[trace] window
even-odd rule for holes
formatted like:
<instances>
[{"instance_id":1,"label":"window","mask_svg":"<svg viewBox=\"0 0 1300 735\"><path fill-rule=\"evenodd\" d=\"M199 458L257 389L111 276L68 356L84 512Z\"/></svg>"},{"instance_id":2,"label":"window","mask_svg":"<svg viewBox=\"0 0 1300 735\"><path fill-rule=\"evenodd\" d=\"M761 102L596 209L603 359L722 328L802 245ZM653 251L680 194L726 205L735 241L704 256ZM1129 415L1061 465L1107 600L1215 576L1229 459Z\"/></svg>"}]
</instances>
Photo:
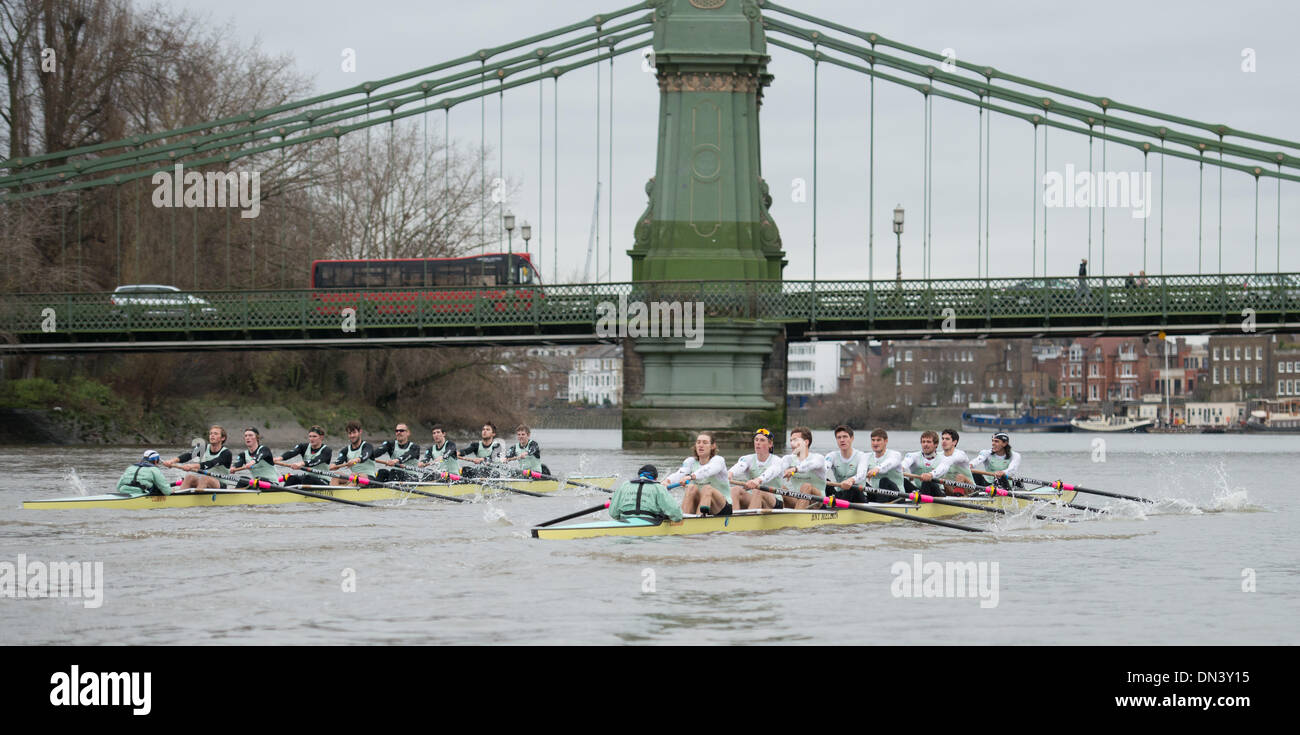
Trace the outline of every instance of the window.
<instances>
[{"instance_id":1,"label":"window","mask_svg":"<svg viewBox=\"0 0 1300 735\"><path fill-rule=\"evenodd\" d=\"M1240 367L1235 365L1233 370L1234 376L1233 382L1238 384L1241 382L1240 377Z\"/></svg>"},{"instance_id":2,"label":"window","mask_svg":"<svg viewBox=\"0 0 1300 735\"><path fill-rule=\"evenodd\" d=\"M1213 347L1213 358L1216 362L1220 360L1220 347Z\"/></svg>"},{"instance_id":3,"label":"window","mask_svg":"<svg viewBox=\"0 0 1300 735\"><path fill-rule=\"evenodd\" d=\"M911 350L907 350L904 354L904 360L909 362L913 359Z\"/></svg>"},{"instance_id":4,"label":"window","mask_svg":"<svg viewBox=\"0 0 1300 735\"><path fill-rule=\"evenodd\" d=\"M1094 401L1098 400L1098 386L1095 384L1089 384L1089 400Z\"/></svg>"},{"instance_id":5,"label":"window","mask_svg":"<svg viewBox=\"0 0 1300 735\"><path fill-rule=\"evenodd\" d=\"M1255 360L1262 360L1262 346L1256 346L1255 351Z\"/></svg>"},{"instance_id":6,"label":"window","mask_svg":"<svg viewBox=\"0 0 1300 735\"><path fill-rule=\"evenodd\" d=\"M907 385L912 385L912 378L910 370L904 372L904 380Z\"/></svg>"},{"instance_id":7,"label":"window","mask_svg":"<svg viewBox=\"0 0 1300 735\"><path fill-rule=\"evenodd\" d=\"M1262 383L1262 367L1257 365L1255 368L1255 383Z\"/></svg>"},{"instance_id":8,"label":"window","mask_svg":"<svg viewBox=\"0 0 1300 735\"><path fill-rule=\"evenodd\" d=\"M1239 345L1234 348L1234 360L1241 360L1241 348Z\"/></svg>"},{"instance_id":9,"label":"window","mask_svg":"<svg viewBox=\"0 0 1300 735\"><path fill-rule=\"evenodd\" d=\"M1214 366L1213 371L1213 375L1212 379L1214 384L1216 385L1220 383L1219 376L1219 368Z\"/></svg>"}]
</instances>

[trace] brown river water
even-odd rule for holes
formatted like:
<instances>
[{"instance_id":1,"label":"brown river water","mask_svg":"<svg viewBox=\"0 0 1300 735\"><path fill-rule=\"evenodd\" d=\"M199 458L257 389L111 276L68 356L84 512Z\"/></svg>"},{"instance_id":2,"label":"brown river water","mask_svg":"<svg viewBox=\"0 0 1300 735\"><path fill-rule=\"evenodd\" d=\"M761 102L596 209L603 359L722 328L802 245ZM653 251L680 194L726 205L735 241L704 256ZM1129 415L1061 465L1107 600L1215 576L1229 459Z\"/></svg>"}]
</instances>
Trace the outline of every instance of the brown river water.
<instances>
[{"instance_id":1,"label":"brown river water","mask_svg":"<svg viewBox=\"0 0 1300 735\"><path fill-rule=\"evenodd\" d=\"M1014 644L1144 643L1149 644L1300 644L1295 612L1300 595L1300 515L1297 511L1296 436L1215 436L1059 434L1013 436L1025 475L1164 500L1155 507L1083 494L1077 501L1116 512L1068 523L980 514L953 519L994 531L977 534L905 522L679 537L539 541L529 537L532 524L599 503L607 494L574 488L542 498L507 494L460 505L418 498L366 509L333 503L132 511L22 511L21 500L108 492L141 448L0 448L0 580L21 561L103 563L97 602L67 594L34 599L13 593L0 597L0 644L718 644L783 643ZM687 453L623 452L617 431L535 431L546 461L557 475L615 473L626 480L647 460L670 472ZM979 572L966 589L930 572L933 562ZM890 447L908 452L917 446L918 432L893 432ZM966 434L960 444L971 456L988 444L989 434ZM885 620L921 620L962 624L879 626ZM829 431L816 431L813 451L832 450ZM168 457L180 447L154 447Z\"/></svg>"}]
</instances>

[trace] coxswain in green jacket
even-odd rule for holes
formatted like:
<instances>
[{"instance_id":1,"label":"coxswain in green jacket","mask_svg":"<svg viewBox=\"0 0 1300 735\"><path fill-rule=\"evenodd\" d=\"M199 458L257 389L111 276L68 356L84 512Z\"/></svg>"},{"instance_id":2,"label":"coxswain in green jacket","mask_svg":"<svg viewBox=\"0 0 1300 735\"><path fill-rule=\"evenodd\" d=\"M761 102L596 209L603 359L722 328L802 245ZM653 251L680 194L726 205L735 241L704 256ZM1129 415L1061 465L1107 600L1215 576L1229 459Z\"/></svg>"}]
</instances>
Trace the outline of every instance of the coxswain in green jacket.
<instances>
[{"instance_id":1,"label":"coxswain in green jacket","mask_svg":"<svg viewBox=\"0 0 1300 735\"><path fill-rule=\"evenodd\" d=\"M657 482L657 469L652 465L645 465L639 470L637 479L626 482L615 491L610 501L609 512L611 518L615 520L624 520L634 518L642 518L657 521L667 520L674 523L680 523L683 517L682 510L670 492L662 485Z\"/></svg>"},{"instance_id":2,"label":"coxswain in green jacket","mask_svg":"<svg viewBox=\"0 0 1300 735\"><path fill-rule=\"evenodd\" d=\"M167 495L171 494L173 488L167 482L159 468L161 461L161 457L155 450L148 450L143 453L141 460L126 469L116 485L117 492L133 496L156 494Z\"/></svg>"}]
</instances>

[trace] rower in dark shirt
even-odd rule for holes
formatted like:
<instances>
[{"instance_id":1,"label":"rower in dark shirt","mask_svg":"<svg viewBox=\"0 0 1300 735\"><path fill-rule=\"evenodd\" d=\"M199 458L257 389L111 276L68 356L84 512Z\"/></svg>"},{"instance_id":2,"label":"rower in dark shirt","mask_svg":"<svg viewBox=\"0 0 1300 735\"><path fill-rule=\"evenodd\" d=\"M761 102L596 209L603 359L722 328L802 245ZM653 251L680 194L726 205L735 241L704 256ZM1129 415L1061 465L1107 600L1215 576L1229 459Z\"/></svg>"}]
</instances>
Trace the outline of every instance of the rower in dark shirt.
<instances>
[{"instance_id":1,"label":"rower in dark shirt","mask_svg":"<svg viewBox=\"0 0 1300 735\"><path fill-rule=\"evenodd\" d=\"M275 484L279 484L279 477L275 469L275 464L273 452L261 443L260 431L254 427L249 427L244 432L244 438L246 449L242 451L235 457L231 472L247 471L254 478ZM250 486L250 478L241 478L236 486L241 488Z\"/></svg>"},{"instance_id":2,"label":"rower in dark shirt","mask_svg":"<svg viewBox=\"0 0 1300 735\"><path fill-rule=\"evenodd\" d=\"M224 443L227 439L227 431L219 425L212 425L208 433L208 443L205 447L197 445L189 452L185 452L172 459L161 462L164 466L192 472L199 470L221 472L227 472L232 465L234 455L229 448L224 447ZM195 474L188 474L183 480L177 491L196 489L218 489L224 486L217 478ZM198 461L191 462L192 458Z\"/></svg>"},{"instance_id":3,"label":"rower in dark shirt","mask_svg":"<svg viewBox=\"0 0 1300 735\"><path fill-rule=\"evenodd\" d=\"M373 446L362 438L363 429L359 421L351 421L345 426L349 441L339 452L336 464L330 465L330 471L336 471L344 468L349 474L367 476L373 478L376 472ZM350 484L350 479L336 477L331 480L331 485L343 485Z\"/></svg>"},{"instance_id":4,"label":"rower in dark shirt","mask_svg":"<svg viewBox=\"0 0 1300 735\"><path fill-rule=\"evenodd\" d=\"M462 475L467 477L491 475L495 469L499 469L499 464L504 453L503 443L496 436L496 428L493 423L487 422L481 427L481 441L472 442L462 451L458 453L458 458L462 460Z\"/></svg>"},{"instance_id":5,"label":"rower in dark shirt","mask_svg":"<svg viewBox=\"0 0 1300 735\"><path fill-rule=\"evenodd\" d=\"M380 469L377 473L377 479L382 482L399 481L412 481L417 479L413 472L419 461L421 446L410 440L410 431L408 425L399 422L395 429L396 439L383 441L375 450L374 455L377 458L386 454L391 458L387 460L375 459L378 463L387 465L389 469Z\"/></svg>"},{"instance_id":6,"label":"rower in dark shirt","mask_svg":"<svg viewBox=\"0 0 1300 735\"><path fill-rule=\"evenodd\" d=\"M541 452L540 447L536 441L531 439L531 429L526 425L521 424L516 429L517 443L509 447L504 462L517 462L518 469L522 471L534 471L549 475L549 469L541 463Z\"/></svg>"},{"instance_id":7,"label":"rower in dark shirt","mask_svg":"<svg viewBox=\"0 0 1300 735\"><path fill-rule=\"evenodd\" d=\"M306 442L298 444L275 460L275 464L296 470L313 469L320 471L328 469L332 455L332 449L324 443L325 432L321 427L314 425L308 430ZM319 484L323 481L321 476L306 473L286 475L283 479L283 485ZM302 461L290 463L287 460L301 455Z\"/></svg>"},{"instance_id":8,"label":"rower in dark shirt","mask_svg":"<svg viewBox=\"0 0 1300 735\"><path fill-rule=\"evenodd\" d=\"M421 468L428 468L427 472L436 473L445 472L459 474L461 469L457 456L457 448L455 443L446 437L444 429L441 425L434 425L431 431L432 441L418 465Z\"/></svg>"}]
</instances>

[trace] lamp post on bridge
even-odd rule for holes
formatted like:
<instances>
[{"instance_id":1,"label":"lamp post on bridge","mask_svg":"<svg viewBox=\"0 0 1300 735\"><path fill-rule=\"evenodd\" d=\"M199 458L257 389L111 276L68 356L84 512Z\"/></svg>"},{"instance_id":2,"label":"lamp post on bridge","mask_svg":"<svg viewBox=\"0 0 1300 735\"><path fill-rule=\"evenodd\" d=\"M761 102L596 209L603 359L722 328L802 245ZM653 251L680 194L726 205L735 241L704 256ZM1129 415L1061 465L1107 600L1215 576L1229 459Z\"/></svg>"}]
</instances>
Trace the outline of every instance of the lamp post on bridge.
<instances>
[{"instance_id":1,"label":"lamp post on bridge","mask_svg":"<svg viewBox=\"0 0 1300 735\"><path fill-rule=\"evenodd\" d=\"M513 284L513 270L512 265L513 257L512 236L515 225L515 216L510 212L506 212L503 218L504 226L508 234L508 257L506 265L507 279L507 284Z\"/></svg>"},{"instance_id":2,"label":"lamp post on bridge","mask_svg":"<svg viewBox=\"0 0 1300 735\"><path fill-rule=\"evenodd\" d=\"M904 223L904 210L900 204L894 209L893 218L893 231L895 232L897 241L896 250L896 283L901 289L901 235L903 231Z\"/></svg>"},{"instance_id":3,"label":"lamp post on bridge","mask_svg":"<svg viewBox=\"0 0 1300 735\"><path fill-rule=\"evenodd\" d=\"M532 232L531 225L525 220L521 226L521 235L525 242L525 249L526 253L529 253L529 246L528 244L531 238ZM536 272L536 267L534 264L533 268Z\"/></svg>"}]
</instances>

